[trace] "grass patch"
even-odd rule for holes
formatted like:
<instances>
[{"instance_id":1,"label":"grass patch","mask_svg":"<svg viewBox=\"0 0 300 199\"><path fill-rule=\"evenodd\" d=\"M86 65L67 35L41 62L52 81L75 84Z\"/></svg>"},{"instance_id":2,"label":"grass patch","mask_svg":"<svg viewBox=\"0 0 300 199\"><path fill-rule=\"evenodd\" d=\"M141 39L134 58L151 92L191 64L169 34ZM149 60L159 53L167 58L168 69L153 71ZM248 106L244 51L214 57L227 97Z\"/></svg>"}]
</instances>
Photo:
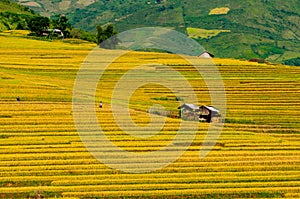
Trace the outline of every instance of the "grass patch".
<instances>
[{"instance_id":1,"label":"grass patch","mask_svg":"<svg viewBox=\"0 0 300 199\"><path fill-rule=\"evenodd\" d=\"M229 33L231 31L229 30L220 30L214 29L210 30L198 28L194 28L188 27L187 30L189 37L194 38L209 38L214 37L223 32Z\"/></svg>"},{"instance_id":2,"label":"grass patch","mask_svg":"<svg viewBox=\"0 0 300 199\"><path fill-rule=\"evenodd\" d=\"M209 15L217 15L228 14L228 13L230 10L230 8L226 7L222 7L218 8L215 8L210 10Z\"/></svg>"}]
</instances>

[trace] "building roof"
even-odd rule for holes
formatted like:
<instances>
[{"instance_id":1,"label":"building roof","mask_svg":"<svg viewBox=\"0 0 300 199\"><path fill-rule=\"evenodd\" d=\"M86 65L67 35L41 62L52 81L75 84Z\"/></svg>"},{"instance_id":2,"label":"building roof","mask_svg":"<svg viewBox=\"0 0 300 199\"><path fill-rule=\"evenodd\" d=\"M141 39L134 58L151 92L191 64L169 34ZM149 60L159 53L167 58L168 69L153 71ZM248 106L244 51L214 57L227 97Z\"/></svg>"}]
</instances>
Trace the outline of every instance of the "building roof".
<instances>
[{"instance_id":1,"label":"building roof","mask_svg":"<svg viewBox=\"0 0 300 199\"><path fill-rule=\"evenodd\" d=\"M212 58L215 56L213 54L207 51L202 52L199 56L201 58Z\"/></svg>"},{"instance_id":2,"label":"building roof","mask_svg":"<svg viewBox=\"0 0 300 199\"><path fill-rule=\"evenodd\" d=\"M215 112L219 113L219 110L212 106L201 106L204 107L209 110Z\"/></svg>"},{"instance_id":3,"label":"building roof","mask_svg":"<svg viewBox=\"0 0 300 199\"><path fill-rule=\"evenodd\" d=\"M199 108L199 106L192 104L184 104L179 107L177 108L180 109L184 107L188 108L192 110L198 110Z\"/></svg>"}]
</instances>

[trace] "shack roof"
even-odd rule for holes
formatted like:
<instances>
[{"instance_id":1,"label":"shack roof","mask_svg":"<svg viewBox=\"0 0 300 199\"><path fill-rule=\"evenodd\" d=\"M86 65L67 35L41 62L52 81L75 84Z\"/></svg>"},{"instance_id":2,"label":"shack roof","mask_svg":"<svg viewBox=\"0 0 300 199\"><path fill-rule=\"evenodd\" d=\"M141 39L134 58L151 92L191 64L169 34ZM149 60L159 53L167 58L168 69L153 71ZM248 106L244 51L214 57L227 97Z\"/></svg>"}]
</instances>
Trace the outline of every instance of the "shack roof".
<instances>
[{"instance_id":1,"label":"shack roof","mask_svg":"<svg viewBox=\"0 0 300 199\"><path fill-rule=\"evenodd\" d=\"M201 106L201 109L203 107L213 112L215 112L219 113L219 110L212 106Z\"/></svg>"},{"instance_id":2,"label":"shack roof","mask_svg":"<svg viewBox=\"0 0 300 199\"><path fill-rule=\"evenodd\" d=\"M178 109L187 108L191 109L192 110L198 110L199 108L199 106L192 104L184 104L180 106L179 105Z\"/></svg>"}]
</instances>

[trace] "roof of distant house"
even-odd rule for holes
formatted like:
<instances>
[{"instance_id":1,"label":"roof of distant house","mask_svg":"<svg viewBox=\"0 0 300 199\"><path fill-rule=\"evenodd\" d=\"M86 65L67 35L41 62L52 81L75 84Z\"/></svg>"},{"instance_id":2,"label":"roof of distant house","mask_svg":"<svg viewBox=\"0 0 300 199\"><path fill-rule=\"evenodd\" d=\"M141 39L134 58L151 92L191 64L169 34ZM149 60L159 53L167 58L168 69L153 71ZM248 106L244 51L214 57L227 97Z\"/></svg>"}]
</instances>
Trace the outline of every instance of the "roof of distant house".
<instances>
[{"instance_id":1,"label":"roof of distant house","mask_svg":"<svg viewBox=\"0 0 300 199\"><path fill-rule=\"evenodd\" d=\"M199 56L201 58L212 58L215 56L213 54L207 51L202 52Z\"/></svg>"}]
</instances>

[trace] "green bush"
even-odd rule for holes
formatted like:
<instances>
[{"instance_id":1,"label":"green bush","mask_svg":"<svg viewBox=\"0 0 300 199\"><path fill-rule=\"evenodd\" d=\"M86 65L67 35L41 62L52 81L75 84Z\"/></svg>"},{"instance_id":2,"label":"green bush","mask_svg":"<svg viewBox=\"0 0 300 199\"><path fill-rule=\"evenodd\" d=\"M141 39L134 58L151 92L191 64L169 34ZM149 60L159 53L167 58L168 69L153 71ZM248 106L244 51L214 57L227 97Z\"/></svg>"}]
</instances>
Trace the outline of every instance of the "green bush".
<instances>
[{"instance_id":1,"label":"green bush","mask_svg":"<svg viewBox=\"0 0 300 199\"><path fill-rule=\"evenodd\" d=\"M287 60L283 61L283 64L287 65L296 66L300 66L300 57L296 57L298 58L294 58Z\"/></svg>"}]
</instances>

